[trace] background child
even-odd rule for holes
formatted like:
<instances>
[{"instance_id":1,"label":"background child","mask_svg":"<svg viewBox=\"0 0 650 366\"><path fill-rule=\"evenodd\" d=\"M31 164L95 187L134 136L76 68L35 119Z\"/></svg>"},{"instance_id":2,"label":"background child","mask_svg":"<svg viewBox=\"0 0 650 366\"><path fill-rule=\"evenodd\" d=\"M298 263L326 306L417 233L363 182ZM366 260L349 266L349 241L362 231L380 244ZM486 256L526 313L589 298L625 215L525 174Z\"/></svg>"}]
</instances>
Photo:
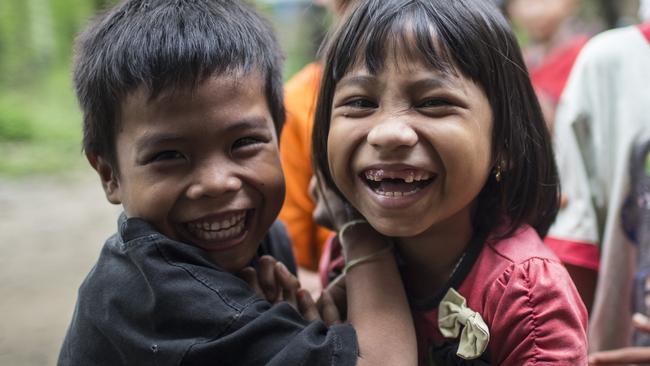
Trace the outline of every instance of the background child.
<instances>
[{"instance_id":1,"label":"background child","mask_svg":"<svg viewBox=\"0 0 650 366\"><path fill-rule=\"evenodd\" d=\"M317 60L307 65L299 71L285 84L285 101L287 112L287 118L280 139L280 151L287 189L285 200L279 216L285 224L293 245L299 270L299 275L302 285L315 292L320 290L320 285L316 279L315 271L326 240L332 235L331 231L320 225L312 219L312 213L315 208L315 203L308 193L308 187L312 174L311 139L315 107L322 71L321 61ZM335 23L355 0L321 0L320 3L328 8L335 16Z\"/></svg>"},{"instance_id":2,"label":"background child","mask_svg":"<svg viewBox=\"0 0 650 366\"><path fill-rule=\"evenodd\" d=\"M108 239L96 264L80 288L76 309L59 357L60 365L184 364L257 365L339 364L344 365L365 364L415 364L415 336L406 299L393 256L389 251L350 272L348 302L350 324L327 327L321 322L309 322L284 301L273 306L255 294L277 281L284 298L298 304L309 319L319 318L308 294L295 292L298 285L284 266L267 257L260 259L259 277L248 268L260 254L271 254L288 263L292 261L287 243L273 223L280 208L284 190L276 137L283 120L280 53L271 28L244 3L226 0L160 1L125 1L95 21L80 37L74 75L77 93L84 115L84 149L89 161L99 175L108 200L125 208L115 235ZM355 242L354 248L344 246L348 260L355 261L386 246L368 227L356 226L343 233L344 243ZM266 297L278 298L277 287ZM241 270L249 284L236 276Z\"/></svg>"},{"instance_id":3,"label":"background child","mask_svg":"<svg viewBox=\"0 0 650 366\"><path fill-rule=\"evenodd\" d=\"M557 212L559 189L549 136L516 40L501 13L489 2L479 0L439 1L360 1L328 43L312 141L317 167L329 187L336 190L382 234L394 238L403 266L402 272L416 322L420 364L561 365L586 365L586 309L560 260L541 242Z\"/></svg>"},{"instance_id":4,"label":"background child","mask_svg":"<svg viewBox=\"0 0 650 366\"><path fill-rule=\"evenodd\" d=\"M601 254L593 260L600 267L594 304L590 319L589 336L590 351L600 351L630 346L650 346L650 337L642 332L633 337L632 314L636 312L649 315L645 299L648 288L646 282L650 267L650 84L650 19L643 24L604 32L593 38L585 47L578 58L558 108L557 131L555 136L557 159L563 190L568 199L549 232L549 238L567 253L573 252L577 259L581 253L577 248L584 247ZM647 349L645 359L640 363L650 362Z\"/></svg>"},{"instance_id":5,"label":"background child","mask_svg":"<svg viewBox=\"0 0 650 366\"><path fill-rule=\"evenodd\" d=\"M580 7L581 0L507 0L505 4L505 10L515 25L522 33L525 43L523 50L524 58L530 74L531 80L536 91L549 129L553 131L556 107L578 53L589 38L577 20L577 14Z\"/></svg>"}]
</instances>

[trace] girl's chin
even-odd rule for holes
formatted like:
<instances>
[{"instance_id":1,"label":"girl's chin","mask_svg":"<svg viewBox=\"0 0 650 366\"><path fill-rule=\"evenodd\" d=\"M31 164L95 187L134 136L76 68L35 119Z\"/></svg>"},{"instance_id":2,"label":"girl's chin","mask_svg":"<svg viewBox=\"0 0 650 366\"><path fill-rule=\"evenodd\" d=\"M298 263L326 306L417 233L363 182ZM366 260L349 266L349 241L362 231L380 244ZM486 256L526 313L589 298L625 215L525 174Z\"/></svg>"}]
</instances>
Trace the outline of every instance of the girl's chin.
<instances>
[{"instance_id":1,"label":"girl's chin","mask_svg":"<svg viewBox=\"0 0 650 366\"><path fill-rule=\"evenodd\" d=\"M413 225L404 225L403 223L399 223L393 220L373 220L369 219L368 221L373 228L378 232L383 235L389 237L403 238L412 237L416 236L424 232L427 228L421 229L423 228Z\"/></svg>"}]
</instances>

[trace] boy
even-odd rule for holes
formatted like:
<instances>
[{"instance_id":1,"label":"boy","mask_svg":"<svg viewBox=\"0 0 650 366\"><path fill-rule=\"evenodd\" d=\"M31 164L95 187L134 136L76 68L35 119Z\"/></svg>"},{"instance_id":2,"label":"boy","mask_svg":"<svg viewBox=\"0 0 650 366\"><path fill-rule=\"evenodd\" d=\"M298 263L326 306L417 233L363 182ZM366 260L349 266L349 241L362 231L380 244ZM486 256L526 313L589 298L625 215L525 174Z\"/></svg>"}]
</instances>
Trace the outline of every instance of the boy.
<instances>
[{"instance_id":1,"label":"boy","mask_svg":"<svg viewBox=\"0 0 650 366\"><path fill-rule=\"evenodd\" d=\"M124 206L117 233L108 239L97 262L79 290L77 306L59 357L59 365L204 365L301 365L354 365L360 352L366 353L358 364L370 364L392 352L397 356L414 347L414 333L406 300L393 256L384 254L358 265L349 275L348 286L356 292L348 301L350 322L357 328L358 338L350 324L327 327L319 321L309 323L286 302L273 305L255 295L275 280L294 305L297 285L286 268L265 257L260 260L259 284L248 270L247 283L233 274L247 270L260 254L270 254L287 263L294 261L283 236L273 224L284 197L284 184L277 147L277 136L283 120L280 50L268 25L247 6L233 0L126 0L95 21L79 38L74 74L75 87L84 115L84 150L90 163L98 173L109 202ZM356 244L351 257L362 258L375 249L371 230L358 224L345 235ZM306 318L318 319L313 303L298 291L298 301ZM277 291L265 296L273 302Z\"/></svg>"}]
</instances>

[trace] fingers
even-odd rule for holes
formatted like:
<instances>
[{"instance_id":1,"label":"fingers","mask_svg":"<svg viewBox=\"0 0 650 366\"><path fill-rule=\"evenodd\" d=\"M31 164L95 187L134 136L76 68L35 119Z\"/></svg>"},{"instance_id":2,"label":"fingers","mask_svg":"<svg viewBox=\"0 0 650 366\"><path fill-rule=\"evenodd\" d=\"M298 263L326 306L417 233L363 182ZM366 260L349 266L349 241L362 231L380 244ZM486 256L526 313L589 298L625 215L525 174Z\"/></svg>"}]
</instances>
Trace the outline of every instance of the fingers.
<instances>
[{"instance_id":1,"label":"fingers","mask_svg":"<svg viewBox=\"0 0 650 366\"><path fill-rule=\"evenodd\" d=\"M335 305L339 314L339 316L343 315L342 319L346 319L347 309L347 297L346 290L345 275L341 275L333 281L330 284L324 292L328 292L328 295Z\"/></svg>"},{"instance_id":2,"label":"fingers","mask_svg":"<svg viewBox=\"0 0 650 366\"><path fill-rule=\"evenodd\" d=\"M602 365L623 364L646 363L650 362L650 347L628 347L630 348L615 349L617 350L599 352L589 355L589 366Z\"/></svg>"},{"instance_id":3,"label":"fingers","mask_svg":"<svg viewBox=\"0 0 650 366\"><path fill-rule=\"evenodd\" d=\"M258 296L264 298L264 294L259 284L258 279L257 271L252 267L246 267L241 270L237 275L244 280L254 291Z\"/></svg>"},{"instance_id":4,"label":"fingers","mask_svg":"<svg viewBox=\"0 0 650 366\"><path fill-rule=\"evenodd\" d=\"M311 295L308 291L304 289L300 289L297 294L298 300L298 309L301 314L306 320L311 321L321 319L317 306L313 299Z\"/></svg>"},{"instance_id":5,"label":"fingers","mask_svg":"<svg viewBox=\"0 0 650 366\"><path fill-rule=\"evenodd\" d=\"M264 255L259 259L258 266L258 277L259 285L265 296L264 296L269 302L274 303L278 300L279 288L276 283L275 266L278 260L268 255Z\"/></svg>"},{"instance_id":6,"label":"fingers","mask_svg":"<svg viewBox=\"0 0 650 366\"><path fill-rule=\"evenodd\" d=\"M297 298L297 294L300 284L298 280L294 275L290 273L286 266L282 262L277 262L274 267L275 267L275 274L278 286L280 287L282 295L282 299L290 304L295 308L298 309Z\"/></svg>"},{"instance_id":7,"label":"fingers","mask_svg":"<svg viewBox=\"0 0 650 366\"><path fill-rule=\"evenodd\" d=\"M341 317L338 309L334 301L328 291L324 291L319 299L317 304L318 310L321 315L323 322L328 326L341 323Z\"/></svg>"},{"instance_id":8,"label":"fingers","mask_svg":"<svg viewBox=\"0 0 650 366\"><path fill-rule=\"evenodd\" d=\"M634 327L639 330L648 333L650 333L650 318L649 318L643 314L639 313L635 313L633 316L632 321Z\"/></svg>"}]
</instances>

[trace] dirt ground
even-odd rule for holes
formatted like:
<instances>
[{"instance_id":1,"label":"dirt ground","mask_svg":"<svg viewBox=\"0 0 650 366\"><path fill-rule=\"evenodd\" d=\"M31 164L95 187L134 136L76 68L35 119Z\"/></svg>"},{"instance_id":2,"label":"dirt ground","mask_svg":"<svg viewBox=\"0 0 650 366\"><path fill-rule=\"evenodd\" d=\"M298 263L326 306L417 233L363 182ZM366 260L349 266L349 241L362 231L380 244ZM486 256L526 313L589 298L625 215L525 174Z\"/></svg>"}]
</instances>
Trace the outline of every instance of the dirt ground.
<instances>
[{"instance_id":1,"label":"dirt ground","mask_svg":"<svg viewBox=\"0 0 650 366\"><path fill-rule=\"evenodd\" d=\"M72 314L78 287L98 256L103 241L115 230L119 208L107 203L98 180L91 170L57 178L33 178L17 180L0 180L0 365L23 366L55 365L59 349Z\"/></svg>"}]
</instances>

